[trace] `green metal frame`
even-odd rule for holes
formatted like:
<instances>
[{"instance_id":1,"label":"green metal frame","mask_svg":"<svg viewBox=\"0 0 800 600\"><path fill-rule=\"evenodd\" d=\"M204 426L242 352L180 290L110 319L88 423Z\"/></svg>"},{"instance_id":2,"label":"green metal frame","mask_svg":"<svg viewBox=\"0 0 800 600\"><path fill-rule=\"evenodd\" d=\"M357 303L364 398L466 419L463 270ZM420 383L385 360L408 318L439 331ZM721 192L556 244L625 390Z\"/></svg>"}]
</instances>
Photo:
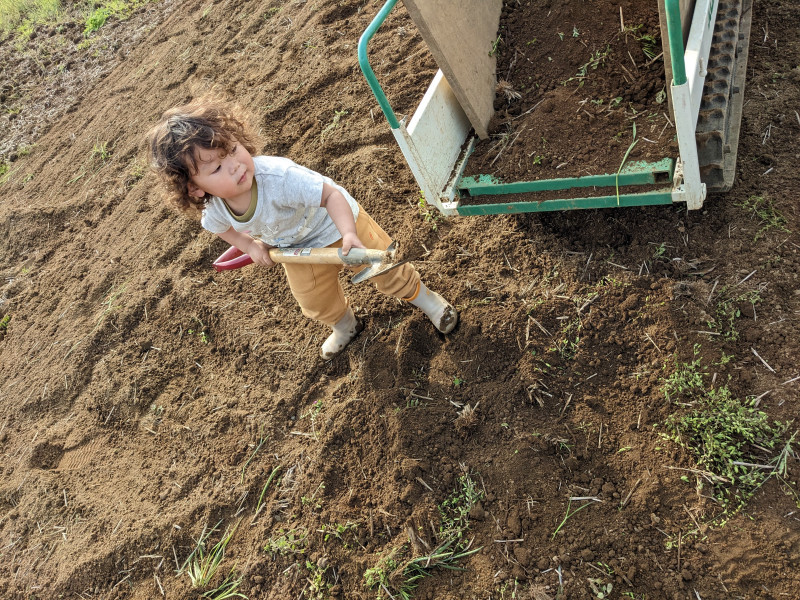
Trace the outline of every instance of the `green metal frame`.
<instances>
[{"instance_id":1,"label":"green metal frame","mask_svg":"<svg viewBox=\"0 0 800 600\"><path fill-rule=\"evenodd\" d=\"M611 187L662 184L672 181L675 164L675 159L664 159L655 163L643 162L633 162L623 167L619 174L607 174L558 179L526 181L510 183L506 183L490 175L465 176L459 179L458 189L467 193L471 196L512 194L591 187Z\"/></svg>"},{"instance_id":2,"label":"green metal frame","mask_svg":"<svg viewBox=\"0 0 800 600\"><path fill-rule=\"evenodd\" d=\"M676 160L671 157L654 162L639 161L628 163L615 174L594 175L571 178L516 182L504 182L490 175L464 176L458 178L456 188L460 193L474 196L531 193L591 187L614 187L617 192L613 195L579 198L467 205L458 204L456 214L465 216L601 208L608 208L672 204L675 200L672 185ZM369 42L396 4L398 0L388 0L361 36L358 46L358 56L361 69L393 131L401 126L368 61L367 48ZM684 50L679 0L664 0L674 85L682 85L687 81L684 61ZM666 188L639 193L619 193L620 186L637 186L666 184Z\"/></svg>"},{"instance_id":3,"label":"green metal frame","mask_svg":"<svg viewBox=\"0 0 800 600\"><path fill-rule=\"evenodd\" d=\"M459 216L469 216L499 214L510 214L534 212L542 212L566 210L609 208L658 205L669 205L673 203L671 186L660 190L635 194L625 194L606 196L566 199L506 203L484 204L476 204L459 206L458 211Z\"/></svg>"}]
</instances>

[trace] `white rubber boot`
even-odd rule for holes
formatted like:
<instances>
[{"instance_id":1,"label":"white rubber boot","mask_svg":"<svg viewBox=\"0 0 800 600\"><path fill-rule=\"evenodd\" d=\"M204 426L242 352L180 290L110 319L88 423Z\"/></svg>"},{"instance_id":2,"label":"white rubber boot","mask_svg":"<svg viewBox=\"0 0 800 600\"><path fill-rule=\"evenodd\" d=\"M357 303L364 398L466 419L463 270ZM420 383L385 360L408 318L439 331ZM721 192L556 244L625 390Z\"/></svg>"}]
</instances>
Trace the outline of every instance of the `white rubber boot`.
<instances>
[{"instance_id":1,"label":"white rubber boot","mask_svg":"<svg viewBox=\"0 0 800 600\"><path fill-rule=\"evenodd\" d=\"M426 287L424 283L420 282L420 286L416 296L408 300L413 305L421 309L431 321L439 331L445 334L450 333L456 325L458 320L458 315L456 309L439 294L431 291Z\"/></svg>"},{"instance_id":2,"label":"white rubber boot","mask_svg":"<svg viewBox=\"0 0 800 600\"><path fill-rule=\"evenodd\" d=\"M352 308L348 306L347 311L343 317L336 323L332 327L333 333L326 339L321 348L320 353L321 357L327 360L332 358L342 351L357 335L362 330L363 326L360 321L356 318Z\"/></svg>"}]
</instances>

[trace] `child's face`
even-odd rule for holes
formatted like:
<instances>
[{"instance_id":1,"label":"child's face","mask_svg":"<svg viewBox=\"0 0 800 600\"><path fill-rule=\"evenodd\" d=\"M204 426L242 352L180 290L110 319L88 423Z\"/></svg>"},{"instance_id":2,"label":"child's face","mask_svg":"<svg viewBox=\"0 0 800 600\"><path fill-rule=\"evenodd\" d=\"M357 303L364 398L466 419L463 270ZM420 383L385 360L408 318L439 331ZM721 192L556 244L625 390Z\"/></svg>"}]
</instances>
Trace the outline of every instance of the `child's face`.
<instances>
[{"instance_id":1,"label":"child's face","mask_svg":"<svg viewBox=\"0 0 800 600\"><path fill-rule=\"evenodd\" d=\"M254 173L254 164L252 156L240 143L236 142L232 151L228 153L223 149L210 149L196 148L195 153L198 164L198 171L192 176L188 185L189 193L197 197L203 197L207 193L231 201L238 199L244 199L249 202Z\"/></svg>"}]
</instances>

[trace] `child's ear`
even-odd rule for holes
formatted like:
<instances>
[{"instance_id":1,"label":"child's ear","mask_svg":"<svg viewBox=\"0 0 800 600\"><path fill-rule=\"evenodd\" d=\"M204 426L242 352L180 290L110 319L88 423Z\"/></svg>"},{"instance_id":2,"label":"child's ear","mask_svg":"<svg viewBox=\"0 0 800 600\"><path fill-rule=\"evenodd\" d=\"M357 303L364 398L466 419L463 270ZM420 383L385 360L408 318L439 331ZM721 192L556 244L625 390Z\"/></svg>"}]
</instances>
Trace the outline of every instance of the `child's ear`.
<instances>
[{"instance_id":1,"label":"child's ear","mask_svg":"<svg viewBox=\"0 0 800 600\"><path fill-rule=\"evenodd\" d=\"M191 181L189 181L187 185L187 190L188 188L189 195L200 198L204 197L206 194L206 192L200 188Z\"/></svg>"}]
</instances>

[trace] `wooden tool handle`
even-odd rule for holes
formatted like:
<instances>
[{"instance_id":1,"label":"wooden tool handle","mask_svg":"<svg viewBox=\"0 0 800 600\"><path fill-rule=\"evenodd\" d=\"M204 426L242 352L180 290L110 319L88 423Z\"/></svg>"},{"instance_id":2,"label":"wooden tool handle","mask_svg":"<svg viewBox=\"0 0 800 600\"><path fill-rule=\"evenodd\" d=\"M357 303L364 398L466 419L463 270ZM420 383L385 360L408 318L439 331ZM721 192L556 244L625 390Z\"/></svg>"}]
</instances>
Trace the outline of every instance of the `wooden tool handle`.
<instances>
[{"instance_id":1,"label":"wooden tool handle","mask_svg":"<svg viewBox=\"0 0 800 600\"><path fill-rule=\"evenodd\" d=\"M355 265L379 263L386 259L387 252L372 249L352 248L347 256L341 255L341 249L335 248L271 248L269 252L270 258L277 263L337 264Z\"/></svg>"},{"instance_id":2,"label":"wooden tool handle","mask_svg":"<svg viewBox=\"0 0 800 600\"><path fill-rule=\"evenodd\" d=\"M393 244L388 251L383 251L371 249L351 248L347 256L342 255L340 248L273 248L268 251L272 261L278 263L334 264L354 265L371 265L383 268L390 264L393 257ZM213 266L218 271L237 269L252 263L251 257L232 246L215 261Z\"/></svg>"}]
</instances>

